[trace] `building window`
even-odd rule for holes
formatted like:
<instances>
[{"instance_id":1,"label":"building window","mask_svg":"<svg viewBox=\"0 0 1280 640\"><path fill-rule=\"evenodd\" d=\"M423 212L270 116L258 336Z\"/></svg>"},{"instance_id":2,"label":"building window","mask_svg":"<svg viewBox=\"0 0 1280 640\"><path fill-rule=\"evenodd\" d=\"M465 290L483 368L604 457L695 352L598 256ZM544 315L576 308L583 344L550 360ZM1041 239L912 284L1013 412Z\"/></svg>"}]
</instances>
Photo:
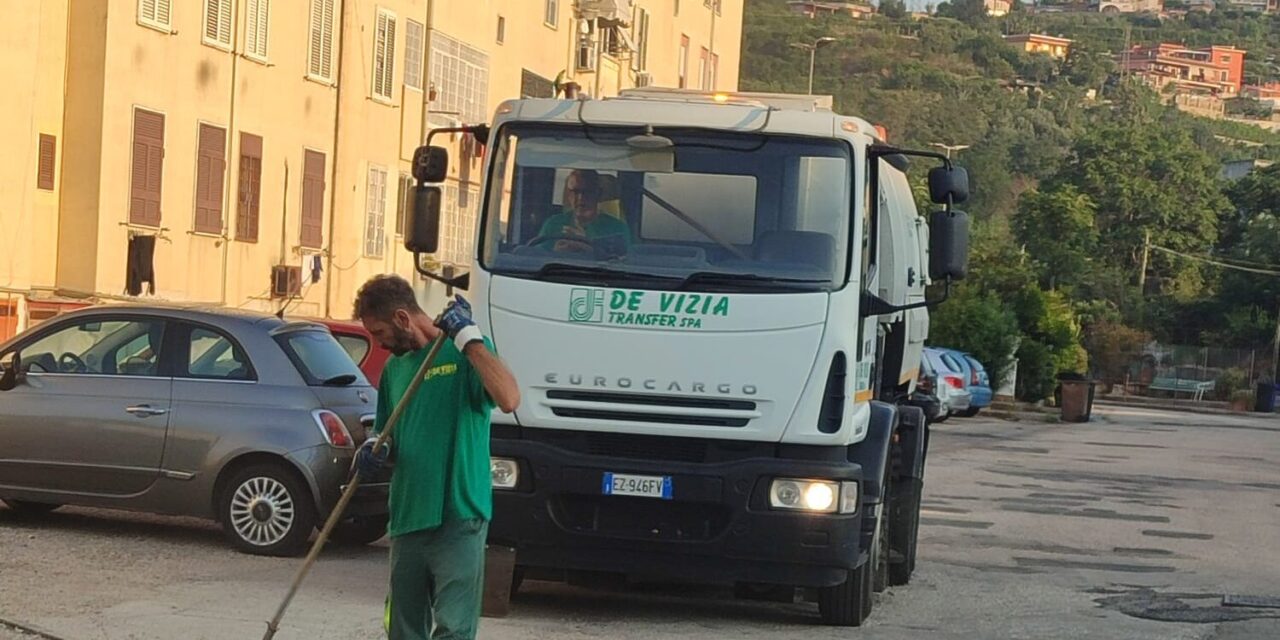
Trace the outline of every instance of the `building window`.
<instances>
[{"instance_id":1,"label":"building window","mask_svg":"<svg viewBox=\"0 0 1280 640\"><path fill-rule=\"evenodd\" d=\"M394 64L396 25L396 15L380 8L377 12L373 66L373 95L389 101L393 96Z\"/></svg>"},{"instance_id":2,"label":"building window","mask_svg":"<svg viewBox=\"0 0 1280 640\"><path fill-rule=\"evenodd\" d=\"M260 211L261 177L262 173L262 137L242 132L240 136L239 156L239 171L237 201L236 240L248 242L256 242L258 238Z\"/></svg>"},{"instance_id":3,"label":"building window","mask_svg":"<svg viewBox=\"0 0 1280 640\"><path fill-rule=\"evenodd\" d=\"M688 88L687 80L689 60L690 39L687 35L682 35L680 41L677 64L678 66L678 88Z\"/></svg>"},{"instance_id":4,"label":"building window","mask_svg":"<svg viewBox=\"0 0 1280 640\"><path fill-rule=\"evenodd\" d=\"M505 41L505 18L502 16L497 16L497 29L496 42L502 45Z\"/></svg>"},{"instance_id":5,"label":"building window","mask_svg":"<svg viewBox=\"0 0 1280 640\"><path fill-rule=\"evenodd\" d=\"M554 28L558 27L559 7L559 0L545 0L544 17L544 24Z\"/></svg>"},{"instance_id":6,"label":"building window","mask_svg":"<svg viewBox=\"0 0 1280 640\"><path fill-rule=\"evenodd\" d=\"M442 263L456 265L466 265L470 263L474 243L475 229L475 217L471 211L475 208L467 205L478 201L479 193L478 189L469 189L461 190L459 186L453 183L444 185L443 192L441 230L441 242L437 256Z\"/></svg>"},{"instance_id":7,"label":"building window","mask_svg":"<svg viewBox=\"0 0 1280 640\"><path fill-rule=\"evenodd\" d=\"M305 149L303 168L302 204L300 231L300 243L303 248L319 249L323 242L323 229L324 194L326 187L325 174L326 158L324 153Z\"/></svg>"},{"instance_id":8,"label":"building window","mask_svg":"<svg viewBox=\"0 0 1280 640\"><path fill-rule=\"evenodd\" d=\"M226 130L215 126L200 124L198 138L196 184L196 206L193 230L199 233L222 234L223 185L226 150Z\"/></svg>"},{"instance_id":9,"label":"building window","mask_svg":"<svg viewBox=\"0 0 1280 640\"><path fill-rule=\"evenodd\" d=\"M370 166L368 176L366 199L366 220L364 242L364 256L372 258L382 258L384 254L385 238L385 208L387 192L387 171L381 167Z\"/></svg>"},{"instance_id":10,"label":"building window","mask_svg":"<svg viewBox=\"0 0 1280 640\"><path fill-rule=\"evenodd\" d=\"M159 227L161 220L161 206L165 119L164 115L142 109L135 109L133 127L129 219L131 224Z\"/></svg>"},{"instance_id":11,"label":"building window","mask_svg":"<svg viewBox=\"0 0 1280 640\"><path fill-rule=\"evenodd\" d=\"M439 32L434 32L431 39L430 75L436 95L431 107L430 122L434 127L451 126L459 122L488 122L488 57L485 52Z\"/></svg>"},{"instance_id":12,"label":"building window","mask_svg":"<svg viewBox=\"0 0 1280 640\"><path fill-rule=\"evenodd\" d=\"M700 89L705 90L708 88L708 72L710 51L704 47L700 51L700 55L698 65L698 81Z\"/></svg>"},{"instance_id":13,"label":"building window","mask_svg":"<svg viewBox=\"0 0 1280 640\"><path fill-rule=\"evenodd\" d=\"M332 68L333 56L334 0L311 0L308 36L308 76L323 81L330 82L333 78Z\"/></svg>"},{"instance_id":14,"label":"building window","mask_svg":"<svg viewBox=\"0 0 1280 640\"><path fill-rule=\"evenodd\" d=\"M56 160L56 137L48 134L39 134L37 188L43 190L53 190L55 186Z\"/></svg>"},{"instance_id":15,"label":"building window","mask_svg":"<svg viewBox=\"0 0 1280 640\"><path fill-rule=\"evenodd\" d=\"M172 26L171 8L171 0L138 0L138 23L147 26L156 28L166 32L170 31Z\"/></svg>"},{"instance_id":16,"label":"building window","mask_svg":"<svg viewBox=\"0 0 1280 640\"><path fill-rule=\"evenodd\" d=\"M414 181L411 175L406 173L399 174L396 216L396 233L399 237L404 235L407 215L412 210Z\"/></svg>"},{"instance_id":17,"label":"building window","mask_svg":"<svg viewBox=\"0 0 1280 640\"><path fill-rule=\"evenodd\" d=\"M205 0L205 20L203 36L204 43L223 48L230 48L232 44L232 0Z\"/></svg>"},{"instance_id":18,"label":"building window","mask_svg":"<svg viewBox=\"0 0 1280 640\"><path fill-rule=\"evenodd\" d=\"M249 57L266 61L268 53L268 32L269 28L270 0L248 0L246 8L246 19L245 52Z\"/></svg>"},{"instance_id":19,"label":"building window","mask_svg":"<svg viewBox=\"0 0 1280 640\"><path fill-rule=\"evenodd\" d=\"M1226 71L1221 71L1220 73L1220 77L1221 81L1225 82L1229 80L1229 73Z\"/></svg>"},{"instance_id":20,"label":"building window","mask_svg":"<svg viewBox=\"0 0 1280 640\"><path fill-rule=\"evenodd\" d=\"M633 37L636 49L632 59L632 65L635 71L644 71L648 69L647 59L649 35L650 15L648 11L642 8L637 8L635 18L633 22Z\"/></svg>"},{"instance_id":21,"label":"building window","mask_svg":"<svg viewBox=\"0 0 1280 640\"><path fill-rule=\"evenodd\" d=\"M556 94L554 81L543 77L527 69L522 69L521 90L521 99L538 98L554 98Z\"/></svg>"},{"instance_id":22,"label":"building window","mask_svg":"<svg viewBox=\"0 0 1280 640\"><path fill-rule=\"evenodd\" d=\"M407 86L418 90L422 90L422 70L424 54L424 41L425 31L422 24L412 20L406 19L406 36L404 81Z\"/></svg>"}]
</instances>

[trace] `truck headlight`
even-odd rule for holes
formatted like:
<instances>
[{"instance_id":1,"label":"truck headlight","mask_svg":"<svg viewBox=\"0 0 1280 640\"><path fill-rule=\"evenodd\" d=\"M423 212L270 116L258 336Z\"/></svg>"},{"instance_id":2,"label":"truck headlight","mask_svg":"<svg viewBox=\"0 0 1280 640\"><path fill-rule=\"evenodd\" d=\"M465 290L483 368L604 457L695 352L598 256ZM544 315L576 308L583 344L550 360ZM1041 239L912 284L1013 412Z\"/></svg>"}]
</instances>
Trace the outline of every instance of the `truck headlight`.
<instances>
[{"instance_id":1,"label":"truck headlight","mask_svg":"<svg viewBox=\"0 0 1280 640\"><path fill-rule=\"evenodd\" d=\"M492 486L496 489L513 489L517 486L519 478L519 465L515 460L506 458L491 458L491 472Z\"/></svg>"},{"instance_id":2,"label":"truck headlight","mask_svg":"<svg viewBox=\"0 0 1280 640\"><path fill-rule=\"evenodd\" d=\"M854 481L846 481L840 482L823 480L779 478L772 481L770 489L770 506L775 509L827 513L851 514L857 512L859 491L858 483Z\"/></svg>"}]
</instances>

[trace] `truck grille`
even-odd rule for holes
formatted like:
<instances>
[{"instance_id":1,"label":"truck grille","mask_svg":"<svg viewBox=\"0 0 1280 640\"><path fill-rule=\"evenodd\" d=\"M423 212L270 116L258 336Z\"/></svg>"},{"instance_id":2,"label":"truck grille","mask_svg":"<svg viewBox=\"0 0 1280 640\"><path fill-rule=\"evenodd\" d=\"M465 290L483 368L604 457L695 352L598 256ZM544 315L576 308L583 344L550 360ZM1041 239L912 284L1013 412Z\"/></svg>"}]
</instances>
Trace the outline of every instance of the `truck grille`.
<instances>
[{"instance_id":1,"label":"truck grille","mask_svg":"<svg viewBox=\"0 0 1280 640\"><path fill-rule=\"evenodd\" d=\"M728 509L720 504L696 502L676 502L646 498L615 496L592 496L565 494L552 499L553 518L563 528L569 531L635 539L669 541L702 541L714 539L724 532L729 522Z\"/></svg>"},{"instance_id":2,"label":"truck grille","mask_svg":"<svg viewBox=\"0 0 1280 640\"><path fill-rule=\"evenodd\" d=\"M546 392L547 403L555 416L582 419L700 426L743 427L758 415L756 402L745 400L605 392L566 390L550 390Z\"/></svg>"},{"instance_id":3,"label":"truck grille","mask_svg":"<svg viewBox=\"0 0 1280 640\"><path fill-rule=\"evenodd\" d=\"M706 461L707 445L705 441L696 439L651 437L623 434L596 433L587 435L585 439L587 453L601 456L641 460L659 460L698 463Z\"/></svg>"}]
</instances>

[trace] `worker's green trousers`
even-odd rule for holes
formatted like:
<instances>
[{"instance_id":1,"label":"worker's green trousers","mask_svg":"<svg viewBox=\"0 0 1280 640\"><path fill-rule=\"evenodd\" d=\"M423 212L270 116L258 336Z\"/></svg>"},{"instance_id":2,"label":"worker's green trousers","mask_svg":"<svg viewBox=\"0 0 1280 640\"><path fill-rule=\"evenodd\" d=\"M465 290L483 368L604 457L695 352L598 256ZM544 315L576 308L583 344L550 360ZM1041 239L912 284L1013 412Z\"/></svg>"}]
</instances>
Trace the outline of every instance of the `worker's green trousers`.
<instances>
[{"instance_id":1,"label":"worker's green trousers","mask_svg":"<svg viewBox=\"0 0 1280 640\"><path fill-rule=\"evenodd\" d=\"M482 598L485 550L488 522L478 519L445 522L438 527L391 538L390 563L391 567L390 594L387 599L384 622L390 640L473 640L476 636Z\"/></svg>"}]
</instances>

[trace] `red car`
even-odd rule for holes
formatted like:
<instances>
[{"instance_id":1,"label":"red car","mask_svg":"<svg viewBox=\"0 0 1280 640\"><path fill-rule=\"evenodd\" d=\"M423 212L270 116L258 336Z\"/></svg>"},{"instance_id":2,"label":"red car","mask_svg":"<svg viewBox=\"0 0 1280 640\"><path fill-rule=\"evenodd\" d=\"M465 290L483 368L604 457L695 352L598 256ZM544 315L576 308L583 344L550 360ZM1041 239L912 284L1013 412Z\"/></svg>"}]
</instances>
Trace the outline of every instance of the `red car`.
<instances>
[{"instance_id":1,"label":"red car","mask_svg":"<svg viewBox=\"0 0 1280 640\"><path fill-rule=\"evenodd\" d=\"M314 321L327 326L334 337L357 364L374 388L378 387L381 373L386 362L391 354L374 340L371 335L360 322L352 320L316 319Z\"/></svg>"}]
</instances>

